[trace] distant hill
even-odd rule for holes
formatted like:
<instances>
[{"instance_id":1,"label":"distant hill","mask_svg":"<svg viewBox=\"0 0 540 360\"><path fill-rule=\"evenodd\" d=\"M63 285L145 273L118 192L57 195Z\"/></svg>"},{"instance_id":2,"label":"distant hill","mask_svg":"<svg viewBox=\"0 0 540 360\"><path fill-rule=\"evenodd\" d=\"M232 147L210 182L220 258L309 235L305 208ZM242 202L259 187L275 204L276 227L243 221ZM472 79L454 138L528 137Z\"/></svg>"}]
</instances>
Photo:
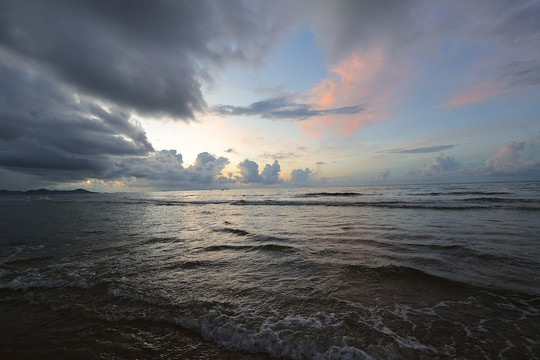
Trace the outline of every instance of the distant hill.
<instances>
[{"instance_id":1,"label":"distant hill","mask_svg":"<svg viewBox=\"0 0 540 360\"><path fill-rule=\"evenodd\" d=\"M66 190L56 190L40 189L35 190L23 191L16 191L0 190L0 195L50 195L71 194L91 194L95 193L84 189Z\"/></svg>"}]
</instances>

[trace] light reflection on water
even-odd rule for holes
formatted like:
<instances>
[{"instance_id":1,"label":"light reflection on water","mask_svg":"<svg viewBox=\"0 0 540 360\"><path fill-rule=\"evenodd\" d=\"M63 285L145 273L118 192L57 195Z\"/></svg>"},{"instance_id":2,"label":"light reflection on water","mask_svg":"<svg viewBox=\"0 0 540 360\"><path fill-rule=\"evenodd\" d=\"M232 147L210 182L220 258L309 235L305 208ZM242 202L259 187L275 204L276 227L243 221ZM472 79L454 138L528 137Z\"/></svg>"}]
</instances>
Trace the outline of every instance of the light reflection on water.
<instances>
[{"instance_id":1,"label":"light reflection on water","mask_svg":"<svg viewBox=\"0 0 540 360\"><path fill-rule=\"evenodd\" d=\"M98 194L82 198L66 196L48 200L1 199L2 233L0 252L0 290L4 299L15 298L17 302L0 302L11 311L23 312L45 303L51 317L61 322L60 330L68 338L69 326L63 323L57 309L63 309L72 317L82 316L99 328L136 320L152 334L156 323L191 331L209 341L197 356L210 356L218 345L234 351L262 352L268 355L296 358L363 356L378 358L461 357L534 357L539 351L540 251L538 213L540 206L540 187L525 183L519 186L504 184L296 189L242 190L132 194Z\"/></svg>"}]
</instances>

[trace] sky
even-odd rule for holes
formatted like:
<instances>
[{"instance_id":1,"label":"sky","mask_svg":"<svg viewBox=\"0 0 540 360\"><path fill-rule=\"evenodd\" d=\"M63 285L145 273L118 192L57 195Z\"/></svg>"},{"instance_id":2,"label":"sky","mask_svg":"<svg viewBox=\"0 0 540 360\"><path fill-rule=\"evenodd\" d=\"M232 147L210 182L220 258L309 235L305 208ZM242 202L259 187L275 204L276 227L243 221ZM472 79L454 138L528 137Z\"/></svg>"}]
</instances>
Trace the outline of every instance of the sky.
<instances>
[{"instance_id":1,"label":"sky","mask_svg":"<svg viewBox=\"0 0 540 360\"><path fill-rule=\"evenodd\" d=\"M484 181L513 181L540 180L540 0L526 1L359 0L229 1L105 0L0 0L0 189L25 190L44 187L55 189L83 188L99 191L135 191L297 186L333 186Z\"/></svg>"}]
</instances>

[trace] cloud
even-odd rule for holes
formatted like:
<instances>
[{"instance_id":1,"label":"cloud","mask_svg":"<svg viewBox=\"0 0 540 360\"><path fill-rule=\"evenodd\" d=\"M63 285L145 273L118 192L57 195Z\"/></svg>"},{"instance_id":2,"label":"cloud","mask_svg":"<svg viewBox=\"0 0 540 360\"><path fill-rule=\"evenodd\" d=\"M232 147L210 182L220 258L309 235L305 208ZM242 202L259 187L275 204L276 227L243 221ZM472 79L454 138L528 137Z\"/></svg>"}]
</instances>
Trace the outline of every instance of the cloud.
<instances>
[{"instance_id":1,"label":"cloud","mask_svg":"<svg viewBox=\"0 0 540 360\"><path fill-rule=\"evenodd\" d=\"M515 61L504 63L495 67L490 71L491 77L487 80L475 84L460 91L445 103L436 107L462 106L470 104L479 103L492 98L498 95L515 89L540 85L540 62L530 60L528 61Z\"/></svg>"},{"instance_id":2,"label":"cloud","mask_svg":"<svg viewBox=\"0 0 540 360\"><path fill-rule=\"evenodd\" d=\"M428 147L424 147L409 149L395 149L389 150L386 152L391 153L407 154L428 153L439 152L445 150L451 149L457 146L457 144L454 144L450 145L441 145Z\"/></svg>"},{"instance_id":3,"label":"cloud","mask_svg":"<svg viewBox=\"0 0 540 360\"><path fill-rule=\"evenodd\" d=\"M53 0L45 2L37 0L23 1L7 0L0 2L0 46L21 57L32 60L40 71L46 71L62 82L73 85L83 93L146 113L165 114L184 119L192 118L195 112L204 110L206 105L201 90L202 83L211 83L219 70L229 62L260 62L269 48L282 38L290 27L291 17L284 7L266 2L221 1L168 1L164 0L146 1L71 1Z\"/></svg>"},{"instance_id":4,"label":"cloud","mask_svg":"<svg viewBox=\"0 0 540 360\"><path fill-rule=\"evenodd\" d=\"M214 184L224 168L230 161L223 157L217 157L206 152L198 154L194 164L186 167L183 164L183 159L181 154L177 154L176 150L163 150L158 152L155 152L146 157L122 159L121 161L117 161L106 178L127 180L130 186L149 186L161 188L207 188Z\"/></svg>"},{"instance_id":5,"label":"cloud","mask_svg":"<svg viewBox=\"0 0 540 360\"><path fill-rule=\"evenodd\" d=\"M184 167L183 157L174 150L155 151L141 126L131 118L130 114L117 107L106 107L91 98L82 96L69 87L60 85L41 73L28 68L25 63L13 63L7 54L0 52L0 89L0 171L2 175L0 187L24 186L79 182L89 179L98 179L102 181L121 181L129 186L165 188L204 188L213 185L229 161L223 157L217 157L205 152L199 154L194 164Z\"/></svg>"},{"instance_id":6,"label":"cloud","mask_svg":"<svg viewBox=\"0 0 540 360\"><path fill-rule=\"evenodd\" d=\"M128 1L2 0L0 8L0 182L13 184L31 179L37 183L75 181L88 178L126 179L149 184L154 180L159 186L209 184L220 178L228 159L202 152L194 165L185 165L181 155L171 151L156 152L141 126L135 120L135 113L186 121L209 109L227 116L255 116L272 120L293 119L304 135L350 134L364 126L391 118L400 119L395 106L409 99L410 93L433 69L446 71L440 77L434 76L431 83L447 92L447 74L452 75L452 89L441 103L447 106L460 106L485 101L503 93L540 85L538 50L540 46L540 3L536 1L481 0L470 2L450 2L442 0L392 0L383 2L346 0L254 1ZM308 27L328 66L327 75L305 91L285 96L273 96L242 106L207 104L202 90L212 85L230 64L260 64L290 30L299 27ZM488 174L537 171L538 157L528 155L531 144L507 143L478 170ZM276 162L261 169L246 163L244 180L273 183L279 180L280 165ZM451 172L453 159L442 155L421 169L430 174ZM442 145L412 149L395 149L390 152L409 154L445 151L457 145ZM420 82L409 82L406 94L400 86L414 78ZM275 88L272 92L282 93L282 89Z\"/></svg>"},{"instance_id":7,"label":"cloud","mask_svg":"<svg viewBox=\"0 0 540 360\"><path fill-rule=\"evenodd\" d=\"M133 110L143 114L162 115L187 120L206 107L200 86L212 83L221 69L232 62L261 62L268 49L277 43L290 28L290 16L281 5L230 0L227 4L211 1L161 1L145 2L119 1L111 2L81 1L73 3L60 0L19 2L7 0L0 2L0 141L0 169L4 175L0 184L11 184L23 178L29 183L42 184L75 182L90 178L108 181L119 179L142 186L157 186L190 187L209 184L218 178L228 159L205 153L199 154L195 164L184 168L181 155L173 151L156 152L139 123L132 118Z\"/></svg>"},{"instance_id":8,"label":"cloud","mask_svg":"<svg viewBox=\"0 0 540 360\"><path fill-rule=\"evenodd\" d=\"M317 36L317 41L332 62L336 62L351 55L351 50L357 50L360 44L365 48L377 47L383 45L388 48L393 47L402 47L417 39L422 34L420 30L423 23L417 17L424 15L422 9L423 1L409 1L393 0L381 2L371 1L359 1L341 0L328 2L323 0L304 0L302 4L307 15L310 27Z\"/></svg>"},{"instance_id":9,"label":"cloud","mask_svg":"<svg viewBox=\"0 0 540 360\"><path fill-rule=\"evenodd\" d=\"M536 1L486 1L469 2L467 7L460 3L449 4L444 7L448 25L453 17L462 25L462 37L459 42L464 47L468 45L479 45L490 49L491 57L487 55L482 59L471 64L473 76L462 76L466 85L447 101L437 107L459 106L486 101L501 94L520 88L540 85L540 64L538 60L537 50L540 46L540 23L538 19L540 15L540 3ZM477 20L481 13L482 21ZM469 82L468 77L475 79Z\"/></svg>"},{"instance_id":10,"label":"cloud","mask_svg":"<svg viewBox=\"0 0 540 360\"><path fill-rule=\"evenodd\" d=\"M144 131L138 123L132 120L130 114L115 107L106 108L93 100L79 95L69 87L59 86L48 78L27 68L24 63L12 66L6 54L0 51L0 135L0 165L15 171L47 177L58 180L78 179L90 176L99 176L105 172L115 158L133 156L143 156L154 151Z\"/></svg>"},{"instance_id":11,"label":"cloud","mask_svg":"<svg viewBox=\"0 0 540 360\"><path fill-rule=\"evenodd\" d=\"M324 0L303 0L302 5L310 27L316 35L318 44L328 56L330 62L335 63L351 55L354 50L380 47L386 53L405 55L407 50L422 44L431 47L423 50L440 50L441 46L466 47L471 44L485 44L492 43L501 48L533 54L540 47L538 14L540 14L540 5L538 1L522 0L508 2L504 0L480 0L472 2L450 2L442 0L391 0L382 2L370 1L338 0L329 2ZM396 64L404 59L396 56Z\"/></svg>"},{"instance_id":12,"label":"cloud","mask_svg":"<svg viewBox=\"0 0 540 360\"><path fill-rule=\"evenodd\" d=\"M482 9L489 17L498 16L498 21L493 22L489 22L490 19L485 19L480 23L478 35L494 39L502 46L514 50L518 50L535 51L540 45L540 39L537 34L540 29L540 23L538 20L540 12L540 3L537 1L513 1L509 3L504 1L498 1L494 2L487 0L480 2Z\"/></svg>"},{"instance_id":13,"label":"cloud","mask_svg":"<svg viewBox=\"0 0 540 360\"><path fill-rule=\"evenodd\" d=\"M519 142L511 141L506 143L499 149L495 155L487 159L484 166L483 171L491 175L512 175L535 172L540 176L540 154L537 152L532 154L532 156L528 158L524 157L521 153L526 149L526 142ZM530 146L534 149L537 144L533 143ZM540 143L540 137L537 137L536 143Z\"/></svg>"},{"instance_id":14,"label":"cloud","mask_svg":"<svg viewBox=\"0 0 540 360\"><path fill-rule=\"evenodd\" d=\"M236 150L233 148L229 148L224 151L226 153L236 153Z\"/></svg>"},{"instance_id":15,"label":"cloud","mask_svg":"<svg viewBox=\"0 0 540 360\"><path fill-rule=\"evenodd\" d=\"M290 183L295 184L308 184L310 180L314 174L312 170L308 168L303 169L305 170L300 169L296 169L292 170L290 179Z\"/></svg>"},{"instance_id":16,"label":"cloud","mask_svg":"<svg viewBox=\"0 0 540 360\"><path fill-rule=\"evenodd\" d=\"M351 134L361 127L376 120L382 120L384 111L383 107L400 82L395 77L391 83L386 77L393 77L393 70L383 71L386 60L383 52L378 48L363 52L355 51L348 57L329 67L328 74L323 80L305 93L308 102L321 109L327 109L333 107L342 107L346 108L352 104L362 104L363 111L346 114L339 118L329 114L303 122L299 126L300 130L307 135L319 137L325 133L337 133L343 135Z\"/></svg>"},{"instance_id":17,"label":"cloud","mask_svg":"<svg viewBox=\"0 0 540 360\"><path fill-rule=\"evenodd\" d=\"M504 90L498 86L495 82L491 80L485 81L465 89L456 94L449 100L445 103L441 105L436 106L437 108L452 107L458 107L466 105L471 104L479 103L496 96L502 93Z\"/></svg>"},{"instance_id":18,"label":"cloud","mask_svg":"<svg viewBox=\"0 0 540 360\"><path fill-rule=\"evenodd\" d=\"M443 154L432 159L431 164L424 164L420 170L408 171L405 175L406 181L422 181L427 176L437 178L444 181L468 181L513 179L520 180L537 180L540 176L540 135L538 135L527 142L523 141L510 141L502 145L492 156L488 158L479 165L474 165L464 168L461 163L454 158Z\"/></svg>"},{"instance_id":19,"label":"cloud","mask_svg":"<svg viewBox=\"0 0 540 360\"><path fill-rule=\"evenodd\" d=\"M248 183L255 183L260 182L260 178L259 174L258 165L256 162L246 159L237 165L239 169L241 174L241 182Z\"/></svg>"},{"instance_id":20,"label":"cloud","mask_svg":"<svg viewBox=\"0 0 540 360\"><path fill-rule=\"evenodd\" d=\"M384 77L393 71L388 71L383 74L381 70L384 63L384 54L377 49L362 55L354 53L349 57L330 67L327 77L310 89L293 95L279 96L255 102L246 106L219 105L213 108L216 113L225 116L258 116L268 119L284 119L301 120L298 126L304 134L317 137L329 132L344 135L352 133L362 126L374 120L376 111L381 119L383 111L374 106L385 102L397 86L397 81L390 82Z\"/></svg>"},{"instance_id":21,"label":"cloud","mask_svg":"<svg viewBox=\"0 0 540 360\"><path fill-rule=\"evenodd\" d=\"M280 96L256 102L244 107L240 106L220 105L214 107L214 111L221 115L232 116L259 116L263 118L275 120L280 119L303 120L314 117L358 114L367 111L363 105L357 105L326 109L314 109L314 106L310 104L304 104L290 101L288 97L284 97Z\"/></svg>"},{"instance_id":22,"label":"cloud","mask_svg":"<svg viewBox=\"0 0 540 360\"><path fill-rule=\"evenodd\" d=\"M280 152L276 153L268 153L266 152L259 155L259 156L263 158L270 158L279 160L291 158L297 158L302 156L292 152L288 152L284 153Z\"/></svg>"},{"instance_id":23,"label":"cloud","mask_svg":"<svg viewBox=\"0 0 540 360\"><path fill-rule=\"evenodd\" d=\"M272 165L266 164L262 172L259 175L259 167L257 163L248 159L246 159L237 165L242 175L237 179L243 183L252 183L275 184L281 183L284 181L279 178L280 166L276 159Z\"/></svg>"},{"instance_id":24,"label":"cloud","mask_svg":"<svg viewBox=\"0 0 540 360\"><path fill-rule=\"evenodd\" d=\"M459 167L459 163L454 158L447 155L442 154L434 158L433 159L431 164L426 164L421 167L421 173L428 176L444 174L455 170Z\"/></svg>"},{"instance_id":25,"label":"cloud","mask_svg":"<svg viewBox=\"0 0 540 360\"><path fill-rule=\"evenodd\" d=\"M373 57L368 63L373 69L362 77L370 94L376 92L375 86L366 83L366 78L375 77L377 86L385 89L386 96L380 95L372 99L364 97L356 102L366 104L376 118L381 109L388 108L388 93L395 91L399 84L421 74L430 54L440 62L453 61L452 76L455 83L462 82L461 90L449 95L440 107L455 107L485 101L514 88L538 84L538 49L540 45L540 5L538 1L521 0L508 2L504 0L482 0L471 2L451 2L440 0L394 0L381 2L338 0L329 2L322 0L311 1L305 0L302 4L305 8L306 19L319 47L324 53L330 65L329 76L337 69L354 69L354 57L364 60ZM320 98L324 104L340 98L335 94L336 82L325 80L321 83L325 95ZM483 49L475 52L473 59L467 63L461 63L462 55L469 56L472 49ZM316 124L321 119L314 119L314 133L324 131L326 124ZM374 61L373 54L378 54L381 62Z\"/></svg>"},{"instance_id":26,"label":"cloud","mask_svg":"<svg viewBox=\"0 0 540 360\"><path fill-rule=\"evenodd\" d=\"M497 66L494 70L497 80L502 83L503 87L508 89L510 88L536 86L540 84L540 62L531 60L527 61L513 61Z\"/></svg>"},{"instance_id":27,"label":"cloud","mask_svg":"<svg viewBox=\"0 0 540 360\"><path fill-rule=\"evenodd\" d=\"M280 166L277 160L276 159L272 165L268 164L265 165L265 167L261 173L260 176L264 184L275 184L283 182L281 181L283 180L279 178L280 169L281 171Z\"/></svg>"}]
</instances>

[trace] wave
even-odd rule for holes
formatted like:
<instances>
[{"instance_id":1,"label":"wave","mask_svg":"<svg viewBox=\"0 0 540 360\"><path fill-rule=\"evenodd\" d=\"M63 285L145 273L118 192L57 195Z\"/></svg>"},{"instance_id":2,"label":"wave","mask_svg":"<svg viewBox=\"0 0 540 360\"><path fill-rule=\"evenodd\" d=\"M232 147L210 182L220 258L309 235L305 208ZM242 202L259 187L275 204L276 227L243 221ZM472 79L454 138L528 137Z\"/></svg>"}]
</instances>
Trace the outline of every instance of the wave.
<instances>
[{"instance_id":1,"label":"wave","mask_svg":"<svg viewBox=\"0 0 540 360\"><path fill-rule=\"evenodd\" d=\"M251 240L259 242L280 241L278 242L288 241L288 239L268 235L254 234L249 232L245 230L233 228L219 228L212 231L217 232L228 233L242 237L244 236Z\"/></svg>"},{"instance_id":2,"label":"wave","mask_svg":"<svg viewBox=\"0 0 540 360\"><path fill-rule=\"evenodd\" d=\"M175 206L198 205L220 205L229 204L231 200L199 200L201 201L195 200L182 200L174 201L170 200L172 201L161 201L153 202L155 205L160 206Z\"/></svg>"},{"instance_id":3,"label":"wave","mask_svg":"<svg viewBox=\"0 0 540 360\"><path fill-rule=\"evenodd\" d=\"M298 250L294 247L285 245L275 244L265 244L263 245L257 245L253 246L249 245L215 245L206 247L202 250L210 252L217 251L225 251L229 250L236 251L256 251L279 252L295 252Z\"/></svg>"},{"instance_id":4,"label":"wave","mask_svg":"<svg viewBox=\"0 0 540 360\"><path fill-rule=\"evenodd\" d=\"M39 280L29 280L25 281L17 278L12 280L5 283L0 282L0 289L5 289L18 291L19 290L27 290L35 288L49 289L60 288L70 288L89 289L94 285L83 280L76 280L72 281L59 279Z\"/></svg>"},{"instance_id":5,"label":"wave","mask_svg":"<svg viewBox=\"0 0 540 360\"><path fill-rule=\"evenodd\" d=\"M349 197L362 196L363 194L355 192L317 192L313 193L309 193L301 194L294 197L302 198L323 197Z\"/></svg>"},{"instance_id":6,"label":"wave","mask_svg":"<svg viewBox=\"0 0 540 360\"><path fill-rule=\"evenodd\" d=\"M212 231L217 232L230 233L235 235L242 236L246 236L250 234L250 233L244 230L232 228L218 228L220 229L215 229Z\"/></svg>"},{"instance_id":7,"label":"wave","mask_svg":"<svg viewBox=\"0 0 540 360\"><path fill-rule=\"evenodd\" d=\"M166 270L189 270L204 267L209 267L216 264L214 262L206 261L195 260L191 261L185 261L167 265L162 266L161 269Z\"/></svg>"},{"instance_id":8,"label":"wave","mask_svg":"<svg viewBox=\"0 0 540 360\"><path fill-rule=\"evenodd\" d=\"M230 199L192 200L187 199L175 200L148 200L141 202L133 201L125 203L131 205L141 203L158 206L190 206L220 205L243 206L318 206L341 207L365 207L399 209L455 210L486 209L497 207L502 207L509 210L528 210L533 211L540 210L540 199L507 198L496 195L509 195L513 193L505 192L471 191L455 191L453 192L411 193L409 198L405 197L394 200L381 197L372 197L373 194L365 194L358 192L318 192L299 194L290 200L272 199ZM423 195L430 195L434 197L430 200L417 198ZM438 195L451 195L455 198L442 198ZM205 209L201 214L209 215L213 213ZM358 201L359 197L365 197L366 201ZM103 201L105 204L118 202ZM217 231L227 232L230 230L218 230ZM240 234L244 236L249 234Z\"/></svg>"},{"instance_id":9,"label":"wave","mask_svg":"<svg viewBox=\"0 0 540 360\"><path fill-rule=\"evenodd\" d=\"M490 283L482 281L478 282L474 281L469 282L468 279L460 278L450 278L458 275L451 272L441 275L429 273L419 269L407 266L394 265L390 265L374 267L358 264L346 264L340 266L344 273L356 276L359 275L363 278L369 281L374 281L378 283L382 281L386 281L415 284L425 284L452 291L467 291L471 290L478 291L484 291L503 295L518 294L521 296L538 296L538 287L534 288L527 286L513 286L512 284ZM486 254L478 256L480 261L484 256L489 257L493 255Z\"/></svg>"},{"instance_id":10,"label":"wave","mask_svg":"<svg viewBox=\"0 0 540 360\"><path fill-rule=\"evenodd\" d=\"M261 242L277 241L281 242L285 241L289 241L289 239L273 236L268 235L254 234L250 234L249 238L254 241Z\"/></svg>"},{"instance_id":11,"label":"wave","mask_svg":"<svg viewBox=\"0 0 540 360\"><path fill-rule=\"evenodd\" d=\"M344 265L344 270L348 272L361 273L369 278L373 278L379 281L382 279L391 279L406 280L425 283L432 283L449 287L465 288L472 287L472 285L454 280L430 274L415 268L405 266L391 265L376 267L371 267L363 265L352 264Z\"/></svg>"},{"instance_id":12,"label":"wave","mask_svg":"<svg viewBox=\"0 0 540 360\"><path fill-rule=\"evenodd\" d=\"M508 203L540 203L540 200L534 199L528 199L508 198L486 197L479 197L475 198L472 198L462 199L458 201L467 202L487 202Z\"/></svg>"},{"instance_id":13,"label":"wave","mask_svg":"<svg viewBox=\"0 0 540 360\"><path fill-rule=\"evenodd\" d=\"M268 251L287 252L295 252L298 250L294 247L285 245L273 244L265 244L263 245L255 246L251 249L253 250L262 251Z\"/></svg>"},{"instance_id":14,"label":"wave","mask_svg":"<svg viewBox=\"0 0 540 360\"><path fill-rule=\"evenodd\" d=\"M430 358L449 357L454 349L447 347L439 348L421 343L415 336L402 336L390 328L380 314L381 308L362 307L362 311L335 313L320 312L308 314L291 314L284 316L275 311L269 316L248 308L229 309L222 306L217 306L205 313L194 316L190 314L174 317L170 320L186 329L192 330L200 334L207 340L211 341L228 350L252 353L267 353L271 358L290 359L383 359L400 359L404 354L408 358Z\"/></svg>"},{"instance_id":15,"label":"wave","mask_svg":"<svg viewBox=\"0 0 540 360\"><path fill-rule=\"evenodd\" d=\"M356 338L351 332L352 316L321 312L306 315L296 314L281 315L276 309L270 313L252 308L242 307L227 303L203 301L175 302L132 293L116 288L108 288L107 294L122 301L134 302L171 310L163 313L158 317L146 316L141 319L177 325L183 329L189 330L229 351L266 354L273 358L294 359L372 359L379 358L379 354L385 354L392 358L399 358L393 345L396 338L401 346L432 352L429 348L409 338L403 338L388 329L380 330L379 318L373 320L374 316L369 316L365 323L377 334L379 344L372 343L367 346L365 339Z\"/></svg>"},{"instance_id":16,"label":"wave","mask_svg":"<svg viewBox=\"0 0 540 360\"><path fill-rule=\"evenodd\" d=\"M429 195L434 196L457 195L510 195L513 193L507 192L493 192L473 191L452 191L448 192L441 192L419 193L412 193L408 195L419 196L425 196Z\"/></svg>"},{"instance_id":17,"label":"wave","mask_svg":"<svg viewBox=\"0 0 540 360\"><path fill-rule=\"evenodd\" d=\"M221 251L228 251L226 250L238 251L250 249L252 248L252 246L244 245L214 245L212 246L204 247L203 250L208 252Z\"/></svg>"},{"instance_id":18,"label":"wave","mask_svg":"<svg viewBox=\"0 0 540 360\"><path fill-rule=\"evenodd\" d=\"M488 201L480 201L477 199L472 201L454 202L450 201L446 202L414 202L392 201L378 201L356 202L324 201L294 201L278 200L250 201L242 200L230 202L230 205L239 206L316 206L339 207L367 207L378 208L401 209L415 209L438 210L463 210L486 209L490 209L496 206L502 207L509 210L526 210L535 211L540 210L540 206L530 205L530 203L536 203L536 201L521 200L512 202L501 202L495 205Z\"/></svg>"},{"instance_id":19,"label":"wave","mask_svg":"<svg viewBox=\"0 0 540 360\"><path fill-rule=\"evenodd\" d=\"M183 240L175 237L154 237L142 242L141 244L146 245L156 244L163 243L172 243L183 242Z\"/></svg>"},{"instance_id":20,"label":"wave","mask_svg":"<svg viewBox=\"0 0 540 360\"><path fill-rule=\"evenodd\" d=\"M0 289L19 291L24 291L37 288L42 289L73 288L84 289L88 289L94 286L95 274L92 269L95 264L93 261L76 263L72 262L54 263L50 264L50 259L55 258L52 256L37 257L13 260L0 265Z\"/></svg>"},{"instance_id":21,"label":"wave","mask_svg":"<svg viewBox=\"0 0 540 360\"><path fill-rule=\"evenodd\" d=\"M361 344L348 345L357 342L354 338L347 336L320 336L326 329L333 330L344 327L344 323L332 315L322 314L312 317L307 317L299 315L290 315L283 318L277 317L267 317L259 328L247 329L242 323L251 321L255 318L261 318L259 314L249 309L239 309L235 311L229 312L224 309L216 309L198 317L183 316L169 319L170 321L186 329L193 330L202 335L205 339L213 342L230 351L242 351L250 353L267 353L273 358L306 359L375 359L367 352L374 351L389 353L390 349L380 345L369 344L369 349L363 350Z\"/></svg>"},{"instance_id":22,"label":"wave","mask_svg":"<svg viewBox=\"0 0 540 360\"><path fill-rule=\"evenodd\" d=\"M6 262L0 263L0 267L8 268L13 267L19 267L24 266L38 262L45 261L47 261L54 258L54 256L36 256L38 257L17 258L5 261Z\"/></svg>"}]
</instances>

